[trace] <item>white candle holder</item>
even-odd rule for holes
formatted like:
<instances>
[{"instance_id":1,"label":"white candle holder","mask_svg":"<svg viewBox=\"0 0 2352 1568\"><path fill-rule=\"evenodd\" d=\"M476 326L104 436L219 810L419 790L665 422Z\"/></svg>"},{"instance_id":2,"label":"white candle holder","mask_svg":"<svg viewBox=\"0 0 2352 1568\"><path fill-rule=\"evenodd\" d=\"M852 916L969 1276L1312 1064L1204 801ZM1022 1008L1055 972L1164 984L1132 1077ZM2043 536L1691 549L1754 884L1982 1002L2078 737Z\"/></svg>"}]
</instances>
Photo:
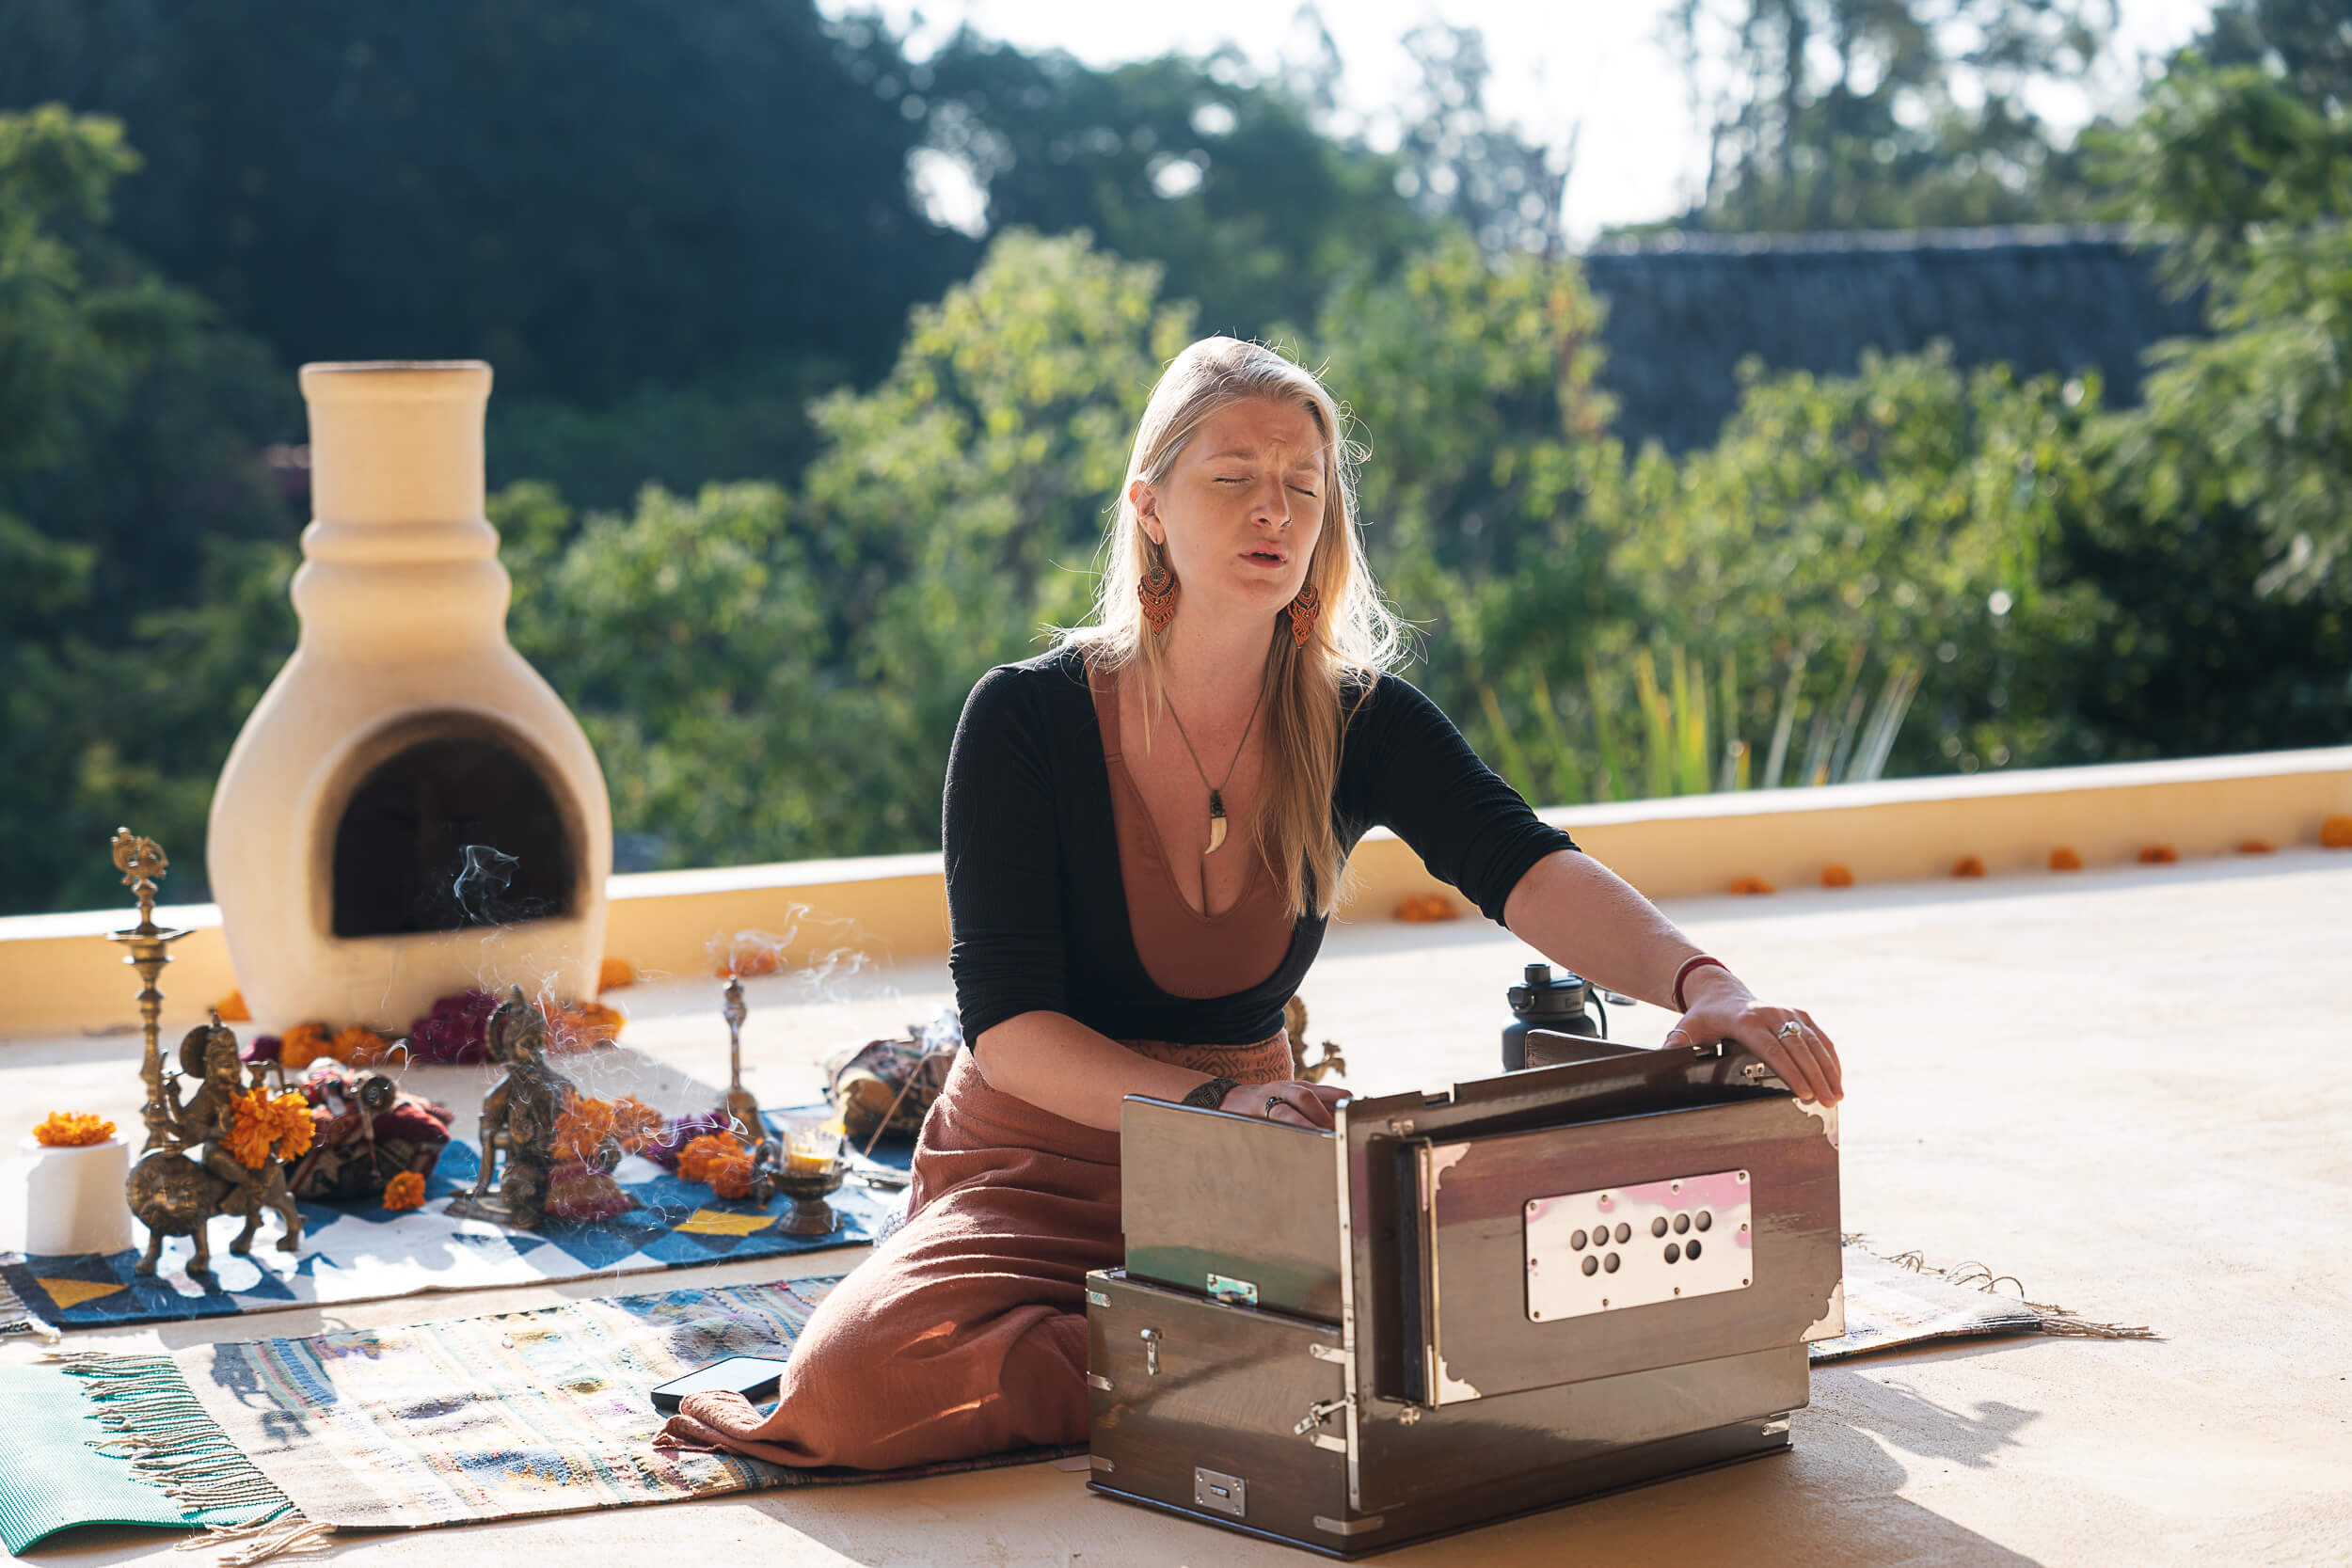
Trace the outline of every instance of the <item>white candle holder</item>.
<instances>
[{"instance_id":1,"label":"white candle holder","mask_svg":"<svg viewBox=\"0 0 2352 1568\"><path fill-rule=\"evenodd\" d=\"M30 1255L112 1254L134 1245L133 1221L124 1194L131 1155L129 1143L119 1134L98 1144L58 1147L44 1146L29 1135L21 1140L22 1165L24 1170L23 1247Z\"/></svg>"}]
</instances>

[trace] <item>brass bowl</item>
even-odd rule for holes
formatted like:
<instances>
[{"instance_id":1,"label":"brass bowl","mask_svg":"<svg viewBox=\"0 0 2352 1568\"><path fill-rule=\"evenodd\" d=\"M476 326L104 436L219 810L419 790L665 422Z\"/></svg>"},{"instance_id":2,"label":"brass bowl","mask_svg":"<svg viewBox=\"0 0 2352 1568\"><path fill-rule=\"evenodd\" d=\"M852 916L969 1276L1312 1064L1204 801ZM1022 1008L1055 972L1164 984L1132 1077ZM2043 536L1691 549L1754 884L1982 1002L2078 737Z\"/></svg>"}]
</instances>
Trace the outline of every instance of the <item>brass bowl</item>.
<instances>
[{"instance_id":1,"label":"brass bowl","mask_svg":"<svg viewBox=\"0 0 2352 1568\"><path fill-rule=\"evenodd\" d=\"M831 1235L842 1223L824 1198L841 1186L845 1171L838 1160L821 1172L793 1171L788 1168L776 1169L772 1178L774 1191L791 1198L793 1204L779 1223L778 1229L785 1234L805 1236Z\"/></svg>"}]
</instances>

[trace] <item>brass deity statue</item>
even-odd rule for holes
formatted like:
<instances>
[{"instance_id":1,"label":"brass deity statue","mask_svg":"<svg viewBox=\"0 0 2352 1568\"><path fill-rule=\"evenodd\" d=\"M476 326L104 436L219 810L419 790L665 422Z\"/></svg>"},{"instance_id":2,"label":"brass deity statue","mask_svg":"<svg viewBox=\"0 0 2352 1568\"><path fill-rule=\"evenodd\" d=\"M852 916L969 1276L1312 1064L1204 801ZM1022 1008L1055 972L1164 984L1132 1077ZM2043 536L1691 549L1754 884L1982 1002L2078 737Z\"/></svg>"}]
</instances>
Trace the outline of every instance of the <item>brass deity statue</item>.
<instances>
[{"instance_id":1,"label":"brass deity statue","mask_svg":"<svg viewBox=\"0 0 2352 1568\"><path fill-rule=\"evenodd\" d=\"M544 1217L550 1174L557 1163L553 1148L559 1119L576 1096L573 1085L546 1062L547 1022L516 985L486 1022L485 1043L491 1059L506 1067L506 1073L484 1098L480 1124L481 1167L472 1190L451 1198L445 1212L529 1229ZM497 1196L489 1196L495 1179Z\"/></svg>"},{"instance_id":2,"label":"brass deity statue","mask_svg":"<svg viewBox=\"0 0 2352 1568\"><path fill-rule=\"evenodd\" d=\"M303 1220L286 1183L284 1163L266 1135L251 1152L257 1161L251 1164L237 1151L237 1102L244 1091L237 1040L215 1013L210 1023L190 1030L177 1052L181 1070L159 1078L149 1106L149 1122L160 1145L140 1158L128 1179L125 1191L131 1210L149 1232L148 1246L135 1272L145 1276L155 1273L163 1241L168 1235L188 1235L195 1250L190 1274L212 1273L207 1230L210 1220L220 1214L243 1214L246 1224L229 1249L241 1257L249 1251L264 1209L276 1210L284 1225L278 1250L297 1251ZM199 1081L194 1096L183 1102L183 1077ZM259 1070L251 1092L262 1093Z\"/></svg>"}]
</instances>

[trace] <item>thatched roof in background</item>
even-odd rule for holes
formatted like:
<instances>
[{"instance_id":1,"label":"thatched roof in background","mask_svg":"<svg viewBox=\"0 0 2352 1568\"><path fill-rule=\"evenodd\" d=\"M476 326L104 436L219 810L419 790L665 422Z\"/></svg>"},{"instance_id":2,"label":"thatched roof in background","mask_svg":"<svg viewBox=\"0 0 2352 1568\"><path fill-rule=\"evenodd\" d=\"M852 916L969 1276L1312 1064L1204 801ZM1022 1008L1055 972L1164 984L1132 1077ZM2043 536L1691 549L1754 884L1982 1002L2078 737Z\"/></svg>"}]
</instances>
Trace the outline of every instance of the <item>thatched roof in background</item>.
<instances>
[{"instance_id":1,"label":"thatched roof in background","mask_svg":"<svg viewBox=\"0 0 2352 1568\"><path fill-rule=\"evenodd\" d=\"M2200 332L2201 299L2172 300L2156 277L2157 251L2131 245L2122 227L2036 226L1867 233L1732 235L1674 233L1598 243L1581 258L1591 286L1609 302L1602 385L1622 401L1616 428L1633 449L1651 437L1676 451L1710 442L1738 400L1734 366L1753 352L1772 371L1854 372L1864 347L1906 354L1946 338L1962 366L2006 360L2022 375L2099 367L2108 407L2137 402L2141 353L2158 340Z\"/></svg>"}]
</instances>

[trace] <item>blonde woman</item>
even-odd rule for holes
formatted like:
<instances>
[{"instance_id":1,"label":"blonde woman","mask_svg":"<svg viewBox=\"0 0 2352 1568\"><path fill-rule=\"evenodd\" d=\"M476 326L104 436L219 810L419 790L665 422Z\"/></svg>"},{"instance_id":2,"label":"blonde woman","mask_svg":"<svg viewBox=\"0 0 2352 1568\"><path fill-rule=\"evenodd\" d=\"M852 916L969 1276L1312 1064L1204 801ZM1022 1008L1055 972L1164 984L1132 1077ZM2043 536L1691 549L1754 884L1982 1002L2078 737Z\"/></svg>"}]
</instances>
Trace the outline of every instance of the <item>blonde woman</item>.
<instances>
[{"instance_id":1,"label":"blonde woman","mask_svg":"<svg viewBox=\"0 0 2352 1568\"><path fill-rule=\"evenodd\" d=\"M1391 827L1444 879L1534 947L1602 984L1682 1011L1680 1035L1748 1044L1804 1097L1834 1102L1843 1091L1835 1046L1802 1009L1767 1006L1486 768L1434 704L1390 673L1398 632L1368 573L1353 510L1348 449L1336 403L1315 377L1269 347L1210 337L1171 361L1144 411L1119 505L1096 617L1040 657L990 671L971 692L949 755L944 819L953 980L968 1045L920 1132L906 1224L821 1304L794 1351L772 1416L728 1393L690 1397L663 1441L741 1451L783 1464L895 1467L1087 1437L1085 1273L1121 1261L1118 1123L1122 1098L1136 1094L1304 1126L1327 1127L1342 1091L1294 1080L1281 1010L1316 956L1350 847L1375 823Z\"/></svg>"}]
</instances>

